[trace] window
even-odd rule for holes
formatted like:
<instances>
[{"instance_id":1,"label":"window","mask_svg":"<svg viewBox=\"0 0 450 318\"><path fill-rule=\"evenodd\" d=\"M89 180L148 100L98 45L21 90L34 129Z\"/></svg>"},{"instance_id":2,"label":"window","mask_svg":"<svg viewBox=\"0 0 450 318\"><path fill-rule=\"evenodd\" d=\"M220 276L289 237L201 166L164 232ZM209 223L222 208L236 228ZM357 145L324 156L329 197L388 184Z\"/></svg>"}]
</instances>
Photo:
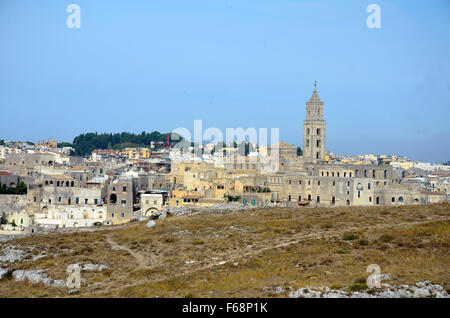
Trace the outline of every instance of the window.
<instances>
[{"instance_id":1,"label":"window","mask_svg":"<svg viewBox=\"0 0 450 318\"><path fill-rule=\"evenodd\" d=\"M333 184L334 187L336 184L336 182L334 180L332 184Z\"/></svg>"},{"instance_id":2,"label":"window","mask_svg":"<svg viewBox=\"0 0 450 318\"><path fill-rule=\"evenodd\" d=\"M384 177L386 180L387 176L387 170L384 170Z\"/></svg>"},{"instance_id":3,"label":"window","mask_svg":"<svg viewBox=\"0 0 450 318\"><path fill-rule=\"evenodd\" d=\"M364 177L367 177L367 170L364 170Z\"/></svg>"},{"instance_id":4,"label":"window","mask_svg":"<svg viewBox=\"0 0 450 318\"><path fill-rule=\"evenodd\" d=\"M98 205L96 204L98 204L98 199L94 199L94 204Z\"/></svg>"},{"instance_id":5,"label":"window","mask_svg":"<svg viewBox=\"0 0 450 318\"><path fill-rule=\"evenodd\" d=\"M395 202L395 197L392 197L392 202Z\"/></svg>"},{"instance_id":6,"label":"window","mask_svg":"<svg viewBox=\"0 0 450 318\"><path fill-rule=\"evenodd\" d=\"M126 192L126 186L123 186L123 192Z\"/></svg>"},{"instance_id":7,"label":"window","mask_svg":"<svg viewBox=\"0 0 450 318\"><path fill-rule=\"evenodd\" d=\"M309 147L309 139L306 139L306 147Z\"/></svg>"},{"instance_id":8,"label":"window","mask_svg":"<svg viewBox=\"0 0 450 318\"><path fill-rule=\"evenodd\" d=\"M321 130L319 127L317 130L317 135L320 135L321 134Z\"/></svg>"},{"instance_id":9,"label":"window","mask_svg":"<svg viewBox=\"0 0 450 318\"><path fill-rule=\"evenodd\" d=\"M59 197L58 200L58 202L61 202L61 197Z\"/></svg>"},{"instance_id":10,"label":"window","mask_svg":"<svg viewBox=\"0 0 450 318\"><path fill-rule=\"evenodd\" d=\"M320 179L318 182L318 186L320 186Z\"/></svg>"},{"instance_id":11,"label":"window","mask_svg":"<svg viewBox=\"0 0 450 318\"><path fill-rule=\"evenodd\" d=\"M372 184L368 183L368 189L371 189L371 185Z\"/></svg>"},{"instance_id":12,"label":"window","mask_svg":"<svg viewBox=\"0 0 450 318\"><path fill-rule=\"evenodd\" d=\"M319 147L320 147L320 142L319 138L316 142L316 146Z\"/></svg>"},{"instance_id":13,"label":"window","mask_svg":"<svg viewBox=\"0 0 450 318\"><path fill-rule=\"evenodd\" d=\"M398 202L403 202L404 201L403 197L400 196L398 199Z\"/></svg>"},{"instance_id":14,"label":"window","mask_svg":"<svg viewBox=\"0 0 450 318\"><path fill-rule=\"evenodd\" d=\"M126 204L126 200L121 200L121 204Z\"/></svg>"},{"instance_id":15,"label":"window","mask_svg":"<svg viewBox=\"0 0 450 318\"><path fill-rule=\"evenodd\" d=\"M77 196L75 200L77 205L78 203L79 205L79 198Z\"/></svg>"},{"instance_id":16,"label":"window","mask_svg":"<svg viewBox=\"0 0 450 318\"><path fill-rule=\"evenodd\" d=\"M334 204L335 204L335 197L332 197L331 203Z\"/></svg>"},{"instance_id":17,"label":"window","mask_svg":"<svg viewBox=\"0 0 450 318\"><path fill-rule=\"evenodd\" d=\"M84 200L85 204L88 204L88 199L86 197Z\"/></svg>"},{"instance_id":18,"label":"window","mask_svg":"<svg viewBox=\"0 0 450 318\"><path fill-rule=\"evenodd\" d=\"M369 197L369 202L372 202L372 197Z\"/></svg>"},{"instance_id":19,"label":"window","mask_svg":"<svg viewBox=\"0 0 450 318\"><path fill-rule=\"evenodd\" d=\"M110 197L110 202L111 204L115 204L117 201L117 195L115 194L111 194Z\"/></svg>"},{"instance_id":20,"label":"window","mask_svg":"<svg viewBox=\"0 0 450 318\"><path fill-rule=\"evenodd\" d=\"M360 192L359 190L358 192L358 198L360 198L361 197Z\"/></svg>"},{"instance_id":21,"label":"window","mask_svg":"<svg viewBox=\"0 0 450 318\"><path fill-rule=\"evenodd\" d=\"M352 173L350 171L349 175L350 179L352 177Z\"/></svg>"},{"instance_id":22,"label":"window","mask_svg":"<svg viewBox=\"0 0 450 318\"><path fill-rule=\"evenodd\" d=\"M346 177L346 172L344 172L344 177Z\"/></svg>"},{"instance_id":23,"label":"window","mask_svg":"<svg viewBox=\"0 0 450 318\"><path fill-rule=\"evenodd\" d=\"M317 196L317 203L320 203L320 196Z\"/></svg>"},{"instance_id":24,"label":"window","mask_svg":"<svg viewBox=\"0 0 450 318\"><path fill-rule=\"evenodd\" d=\"M113 213L111 215L114 219L114 213Z\"/></svg>"},{"instance_id":25,"label":"window","mask_svg":"<svg viewBox=\"0 0 450 318\"><path fill-rule=\"evenodd\" d=\"M125 215L123 212L121 215L122 218L126 216Z\"/></svg>"},{"instance_id":26,"label":"window","mask_svg":"<svg viewBox=\"0 0 450 318\"><path fill-rule=\"evenodd\" d=\"M306 135L309 135L310 133L310 128L307 128L306 131Z\"/></svg>"}]
</instances>

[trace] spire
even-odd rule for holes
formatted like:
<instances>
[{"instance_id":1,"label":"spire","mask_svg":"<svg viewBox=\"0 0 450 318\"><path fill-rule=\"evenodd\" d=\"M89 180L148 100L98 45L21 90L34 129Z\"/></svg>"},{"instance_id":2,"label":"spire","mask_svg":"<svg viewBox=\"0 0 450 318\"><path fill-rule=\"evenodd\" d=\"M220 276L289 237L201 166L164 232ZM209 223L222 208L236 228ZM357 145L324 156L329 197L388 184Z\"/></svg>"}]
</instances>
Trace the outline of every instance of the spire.
<instances>
[{"instance_id":1,"label":"spire","mask_svg":"<svg viewBox=\"0 0 450 318\"><path fill-rule=\"evenodd\" d=\"M318 82L314 81L314 90L312 95L310 99L310 102L315 101L320 101L320 99L318 95L317 88L317 83Z\"/></svg>"}]
</instances>

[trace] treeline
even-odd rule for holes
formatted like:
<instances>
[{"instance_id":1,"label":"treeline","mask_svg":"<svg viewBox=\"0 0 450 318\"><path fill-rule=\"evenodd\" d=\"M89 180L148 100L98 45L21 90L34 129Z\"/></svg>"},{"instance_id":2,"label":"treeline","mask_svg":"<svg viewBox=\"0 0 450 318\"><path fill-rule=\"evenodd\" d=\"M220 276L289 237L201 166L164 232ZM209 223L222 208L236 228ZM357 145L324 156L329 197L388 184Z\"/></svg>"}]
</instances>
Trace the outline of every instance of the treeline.
<instances>
[{"instance_id":1,"label":"treeline","mask_svg":"<svg viewBox=\"0 0 450 318\"><path fill-rule=\"evenodd\" d=\"M113 133L104 133L100 134L94 133L90 133L82 134L74 138L72 145L76 155L84 156L96 149L110 149L121 150L128 147L149 147L151 142L165 142L167 137L167 133L163 134L156 131L151 132L153 133L146 133L145 131L140 134L137 134L125 132L112 134Z\"/></svg>"}]
</instances>

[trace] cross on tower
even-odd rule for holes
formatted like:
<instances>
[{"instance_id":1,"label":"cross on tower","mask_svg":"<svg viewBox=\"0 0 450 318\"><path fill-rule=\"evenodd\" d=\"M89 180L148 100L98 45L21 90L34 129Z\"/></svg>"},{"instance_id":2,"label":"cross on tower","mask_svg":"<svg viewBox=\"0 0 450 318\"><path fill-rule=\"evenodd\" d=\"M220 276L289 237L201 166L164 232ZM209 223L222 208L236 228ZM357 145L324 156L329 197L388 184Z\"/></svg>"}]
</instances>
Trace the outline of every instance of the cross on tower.
<instances>
[{"instance_id":1,"label":"cross on tower","mask_svg":"<svg viewBox=\"0 0 450 318\"><path fill-rule=\"evenodd\" d=\"M317 84L315 80L314 83L314 88L316 89Z\"/></svg>"}]
</instances>

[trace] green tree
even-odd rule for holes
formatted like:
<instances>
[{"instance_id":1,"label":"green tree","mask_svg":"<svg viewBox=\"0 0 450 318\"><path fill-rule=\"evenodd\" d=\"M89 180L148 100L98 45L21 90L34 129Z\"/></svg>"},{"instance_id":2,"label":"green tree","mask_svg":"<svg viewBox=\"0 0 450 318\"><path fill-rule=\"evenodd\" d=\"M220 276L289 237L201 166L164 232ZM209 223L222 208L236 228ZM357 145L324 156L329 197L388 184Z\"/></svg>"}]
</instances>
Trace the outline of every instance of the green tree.
<instances>
[{"instance_id":1,"label":"green tree","mask_svg":"<svg viewBox=\"0 0 450 318\"><path fill-rule=\"evenodd\" d=\"M298 146L297 149L297 154L298 156L302 156L303 154L302 150L300 146Z\"/></svg>"}]
</instances>

